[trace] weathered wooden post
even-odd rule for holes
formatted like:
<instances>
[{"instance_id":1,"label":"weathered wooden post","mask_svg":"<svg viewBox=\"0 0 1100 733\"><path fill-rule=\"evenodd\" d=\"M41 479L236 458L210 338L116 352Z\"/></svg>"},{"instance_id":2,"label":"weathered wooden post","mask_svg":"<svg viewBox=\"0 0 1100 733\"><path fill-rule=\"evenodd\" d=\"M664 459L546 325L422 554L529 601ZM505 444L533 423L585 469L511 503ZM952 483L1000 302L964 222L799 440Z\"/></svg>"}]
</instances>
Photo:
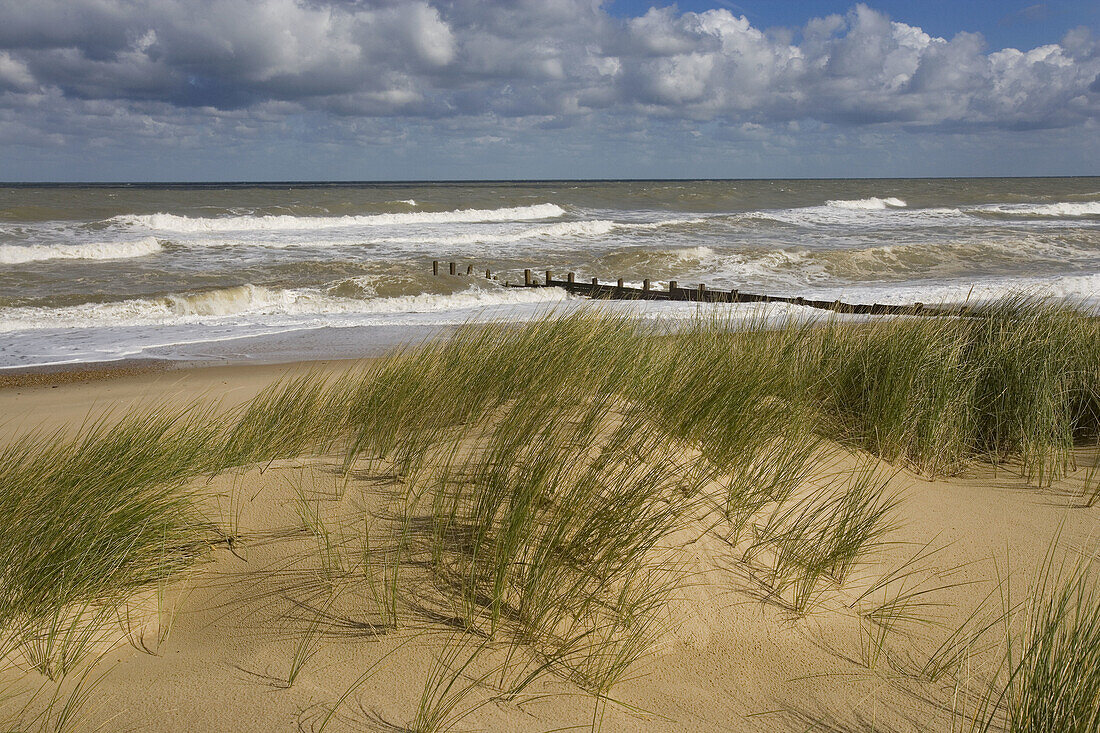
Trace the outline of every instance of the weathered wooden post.
<instances>
[{"instance_id":1,"label":"weathered wooden post","mask_svg":"<svg viewBox=\"0 0 1100 733\"><path fill-rule=\"evenodd\" d=\"M545 282L546 286L551 286L552 274L550 270L545 271Z\"/></svg>"},{"instance_id":2,"label":"weathered wooden post","mask_svg":"<svg viewBox=\"0 0 1100 733\"><path fill-rule=\"evenodd\" d=\"M670 280L668 285L669 299L674 301L676 298L677 284L677 280Z\"/></svg>"},{"instance_id":3,"label":"weathered wooden post","mask_svg":"<svg viewBox=\"0 0 1100 733\"><path fill-rule=\"evenodd\" d=\"M468 276L473 274L473 265L471 264L472 265L468 265L466 274L468 275Z\"/></svg>"},{"instance_id":4,"label":"weathered wooden post","mask_svg":"<svg viewBox=\"0 0 1100 733\"><path fill-rule=\"evenodd\" d=\"M450 262L449 265L449 274L452 275L456 275L456 263L454 262Z\"/></svg>"},{"instance_id":5,"label":"weathered wooden post","mask_svg":"<svg viewBox=\"0 0 1100 733\"><path fill-rule=\"evenodd\" d=\"M593 277L591 280L591 284L593 287L598 286L599 282L597 277Z\"/></svg>"},{"instance_id":6,"label":"weathered wooden post","mask_svg":"<svg viewBox=\"0 0 1100 733\"><path fill-rule=\"evenodd\" d=\"M433 260L433 274L434 276L438 276L439 272L439 261L437 260Z\"/></svg>"},{"instance_id":7,"label":"weathered wooden post","mask_svg":"<svg viewBox=\"0 0 1100 733\"><path fill-rule=\"evenodd\" d=\"M575 273L570 271L567 275L567 282L571 285L575 283Z\"/></svg>"},{"instance_id":8,"label":"weathered wooden post","mask_svg":"<svg viewBox=\"0 0 1100 733\"><path fill-rule=\"evenodd\" d=\"M651 288L651 280L647 278L643 280L643 292L648 293Z\"/></svg>"},{"instance_id":9,"label":"weathered wooden post","mask_svg":"<svg viewBox=\"0 0 1100 733\"><path fill-rule=\"evenodd\" d=\"M529 269L524 269L524 283L525 287L530 287L532 284L532 271Z\"/></svg>"},{"instance_id":10,"label":"weathered wooden post","mask_svg":"<svg viewBox=\"0 0 1100 733\"><path fill-rule=\"evenodd\" d=\"M487 279L491 279L491 273L490 269L487 268L485 271L485 278Z\"/></svg>"},{"instance_id":11,"label":"weathered wooden post","mask_svg":"<svg viewBox=\"0 0 1100 733\"><path fill-rule=\"evenodd\" d=\"M731 302L739 302L739 289L732 289L730 292Z\"/></svg>"},{"instance_id":12,"label":"weathered wooden post","mask_svg":"<svg viewBox=\"0 0 1100 733\"><path fill-rule=\"evenodd\" d=\"M620 277L617 281L617 288L621 290L622 289L624 288L624 279Z\"/></svg>"},{"instance_id":13,"label":"weathered wooden post","mask_svg":"<svg viewBox=\"0 0 1100 733\"><path fill-rule=\"evenodd\" d=\"M700 283L698 286L698 297L700 302L704 302L706 299L706 287L704 283Z\"/></svg>"}]
</instances>

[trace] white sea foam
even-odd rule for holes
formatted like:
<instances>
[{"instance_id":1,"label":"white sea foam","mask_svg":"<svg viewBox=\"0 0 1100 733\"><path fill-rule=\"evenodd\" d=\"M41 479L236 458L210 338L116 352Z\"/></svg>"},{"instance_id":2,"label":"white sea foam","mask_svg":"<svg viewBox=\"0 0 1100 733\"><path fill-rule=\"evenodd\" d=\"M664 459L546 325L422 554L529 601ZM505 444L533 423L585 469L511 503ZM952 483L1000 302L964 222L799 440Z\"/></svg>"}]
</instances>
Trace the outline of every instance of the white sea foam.
<instances>
[{"instance_id":1,"label":"white sea foam","mask_svg":"<svg viewBox=\"0 0 1100 733\"><path fill-rule=\"evenodd\" d=\"M990 278L977 281L944 283L876 285L852 285L841 288L806 291L807 297L830 300L837 298L850 302L898 304L921 302L927 304L968 302L977 303L992 301L1003 297L1022 294L1037 297L1063 298L1071 302L1093 307L1100 305L1100 273L1050 279L1017 277Z\"/></svg>"},{"instance_id":2,"label":"white sea foam","mask_svg":"<svg viewBox=\"0 0 1100 733\"><path fill-rule=\"evenodd\" d=\"M907 206L906 202L900 199L893 197L882 198L874 197L855 200L830 200L826 202L826 206L846 209L867 210L884 210L888 208L903 208Z\"/></svg>"},{"instance_id":3,"label":"white sea foam","mask_svg":"<svg viewBox=\"0 0 1100 733\"><path fill-rule=\"evenodd\" d=\"M473 231L438 234L427 233L414 236L394 236L384 232L367 235L360 231L346 232L325 232L309 236L300 236L294 233L278 232L256 236L245 232L209 237L188 238L181 240L191 247L263 247L277 249L306 248L359 247L363 245L399 245L401 249L409 249L404 245L413 245L412 249L421 250L425 245L460 246L483 244L505 244L526 241L543 241L557 239L575 239L598 238L624 226L611 221L601 220L589 220L557 223L511 230L497 226L489 231Z\"/></svg>"},{"instance_id":4,"label":"white sea foam","mask_svg":"<svg viewBox=\"0 0 1100 733\"><path fill-rule=\"evenodd\" d=\"M615 222L607 220L580 221L564 222L528 228L516 232L493 234L474 233L452 237L438 237L440 243L493 242L506 242L527 239L600 237L622 226Z\"/></svg>"},{"instance_id":5,"label":"white sea foam","mask_svg":"<svg viewBox=\"0 0 1100 733\"><path fill-rule=\"evenodd\" d=\"M977 207L971 210L975 212L1027 217L1035 217L1070 218L1090 216L1100 216L1100 201L1092 201L1088 202L1061 202L1049 204L1004 204L981 207Z\"/></svg>"},{"instance_id":6,"label":"white sea foam","mask_svg":"<svg viewBox=\"0 0 1100 733\"><path fill-rule=\"evenodd\" d=\"M605 220L590 220L586 221L565 222L529 229L521 233L521 238L570 237L595 237L602 236L620 227L617 223Z\"/></svg>"},{"instance_id":7,"label":"white sea foam","mask_svg":"<svg viewBox=\"0 0 1100 733\"><path fill-rule=\"evenodd\" d=\"M279 215L215 217L192 217L163 213L148 215L120 215L107 220L111 223L154 230L190 233L194 232L287 231L422 224L500 222L558 218L566 211L552 202L537 205L491 209L467 209L437 212L417 212L325 217L312 217Z\"/></svg>"},{"instance_id":8,"label":"white sea foam","mask_svg":"<svg viewBox=\"0 0 1100 733\"><path fill-rule=\"evenodd\" d=\"M708 246L701 245L692 247L684 247L671 250L671 254L677 259L684 261L704 260L715 256L715 250Z\"/></svg>"},{"instance_id":9,"label":"white sea foam","mask_svg":"<svg viewBox=\"0 0 1100 733\"><path fill-rule=\"evenodd\" d=\"M474 244L505 243L552 238L572 238L599 237L611 232L618 226L615 222L604 220L565 222L523 229L510 232L473 232L461 234L451 234L442 236L408 237L389 237L382 240L389 243L403 244L412 243L433 244L454 246Z\"/></svg>"},{"instance_id":10,"label":"white sea foam","mask_svg":"<svg viewBox=\"0 0 1100 733\"><path fill-rule=\"evenodd\" d=\"M910 209L897 206L834 205L842 202L830 202L825 205L783 209L752 211L730 215L726 218L732 222L759 221L772 221L799 226L812 226L841 227L851 230L914 229L929 226L963 226L973 223L975 217L959 209L947 207Z\"/></svg>"},{"instance_id":11,"label":"white sea foam","mask_svg":"<svg viewBox=\"0 0 1100 733\"><path fill-rule=\"evenodd\" d=\"M757 281L772 282L788 282L794 283L804 282L804 277L810 273L806 271L807 261L812 258L812 253L805 251L796 251L779 249L765 252L732 254L722 258L718 261L720 275L723 279L736 283Z\"/></svg>"},{"instance_id":12,"label":"white sea foam","mask_svg":"<svg viewBox=\"0 0 1100 733\"><path fill-rule=\"evenodd\" d=\"M0 264L16 264L56 259L75 259L106 260L125 259L146 256L161 251L162 247L158 240L152 237L145 237L135 241L101 242L78 244L48 244L0 245Z\"/></svg>"},{"instance_id":13,"label":"white sea foam","mask_svg":"<svg viewBox=\"0 0 1100 733\"><path fill-rule=\"evenodd\" d=\"M656 230L663 227L697 223L707 219L672 219L653 222L619 222L603 219L563 222L527 228L509 232L476 232L435 237L400 238L387 238L383 241L394 243L416 243L450 245L459 245L493 243L507 243L532 240L564 238L573 239L598 238L617 231L637 231Z\"/></svg>"},{"instance_id":14,"label":"white sea foam","mask_svg":"<svg viewBox=\"0 0 1100 733\"><path fill-rule=\"evenodd\" d=\"M421 294L401 297L360 299L333 297L315 289L273 289L248 284L240 286L198 293L53 308L35 307L0 308L0 332L7 332L54 328L91 328L129 326L162 326L210 322L219 323L241 321L251 324L273 321L283 324L294 321L296 317L329 316L349 316L352 322L333 321L330 325L354 325L354 316L388 314L427 313L483 309L488 307L557 302L569 298L563 290L555 288L526 289L482 288L475 286L453 294Z\"/></svg>"}]
</instances>

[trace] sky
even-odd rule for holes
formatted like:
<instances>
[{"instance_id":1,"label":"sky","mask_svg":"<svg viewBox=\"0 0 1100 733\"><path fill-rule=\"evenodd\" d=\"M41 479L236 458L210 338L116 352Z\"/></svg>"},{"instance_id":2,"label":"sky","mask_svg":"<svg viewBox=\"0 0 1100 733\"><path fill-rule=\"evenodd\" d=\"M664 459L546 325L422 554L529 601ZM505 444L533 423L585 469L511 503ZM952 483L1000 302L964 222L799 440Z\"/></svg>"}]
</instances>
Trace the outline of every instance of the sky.
<instances>
[{"instance_id":1,"label":"sky","mask_svg":"<svg viewBox=\"0 0 1100 733\"><path fill-rule=\"evenodd\" d=\"M877 0L852 4L827 0L682 0L678 4L633 0L0 0L0 181L175 181L410 180L589 178L716 178L1100 175L1100 3L1090 0L1015 1Z\"/></svg>"}]
</instances>

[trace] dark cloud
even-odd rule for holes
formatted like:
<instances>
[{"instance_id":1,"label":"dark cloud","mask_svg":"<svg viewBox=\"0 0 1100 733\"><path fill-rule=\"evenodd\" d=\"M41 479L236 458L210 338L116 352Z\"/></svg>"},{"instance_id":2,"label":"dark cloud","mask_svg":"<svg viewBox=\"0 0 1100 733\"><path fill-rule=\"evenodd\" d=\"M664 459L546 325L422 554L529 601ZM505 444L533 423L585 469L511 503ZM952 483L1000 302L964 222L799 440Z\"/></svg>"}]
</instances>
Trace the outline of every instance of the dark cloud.
<instances>
[{"instance_id":1,"label":"dark cloud","mask_svg":"<svg viewBox=\"0 0 1100 733\"><path fill-rule=\"evenodd\" d=\"M269 126L283 119L313 115L335 121L373 118L430 121L465 117L487 134L503 120L524 120L540 129L609 124L611 119L662 120L725 125L815 123L857 127L890 124L902 129L1040 129L1092 124L1100 117L1100 46L1086 28L1071 31L1062 43L1028 50L989 50L977 34L938 39L860 3L846 14L817 19L798 30L765 33L726 8L691 14L658 7L637 18L612 19L599 0L27 0L0 0L0 105L10 141L18 133L24 139L102 129L105 115L116 130L142 134L158 125L179 129L200 120L245 134L251 126Z\"/></svg>"}]
</instances>

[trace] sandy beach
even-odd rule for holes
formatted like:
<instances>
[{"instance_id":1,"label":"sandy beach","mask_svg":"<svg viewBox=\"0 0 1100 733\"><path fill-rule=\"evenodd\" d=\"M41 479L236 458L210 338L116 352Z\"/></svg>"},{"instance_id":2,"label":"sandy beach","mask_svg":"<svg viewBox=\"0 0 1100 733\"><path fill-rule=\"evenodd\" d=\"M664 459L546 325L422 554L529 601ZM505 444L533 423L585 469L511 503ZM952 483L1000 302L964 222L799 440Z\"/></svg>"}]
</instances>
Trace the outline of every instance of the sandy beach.
<instances>
[{"instance_id":1,"label":"sandy beach","mask_svg":"<svg viewBox=\"0 0 1100 733\"><path fill-rule=\"evenodd\" d=\"M281 364L178 367L161 362L146 363L120 367L106 366L80 370L30 371L0 375L0 409L6 418L1 429L10 435L38 427L45 429L79 425L95 415L122 411L146 402L162 402L181 406L198 401L220 402L229 408L253 397L265 387L281 379L304 373L333 373L347 370L354 361L320 361Z\"/></svg>"},{"instance_id":2,"label":"sandy beach","mask_svg":"<svg viewBox=\"0 0 1100 733\"><path fill-rule=\"evenodd\" d=\"M360 456L349 468L340 454L300 455L224 470L189 483L202 515L222 533L189 569L146 587L121 603L89 652L95 684L79 715L82 726L132 730L413 730L431 682L444 715L436 729L545 731L576 726L614 731L954 730L974 711L1004 635L951 635L976 619L996 618L1006 603L1021 603L1056 541L1058 553L1096 555L1099 507L1086 507L1082 495L1096 455L1081 448L1075 468L1040 489L1006 466L970 464L956 476L932 479L904 465L886 466L882 494L896 499L888 524L840 583L825 578L804 608L791 606L784 587L761 582L768 564L713 529L714 511L695 509L659 538L648 553L677 576L653 614L649 642L612 686L595 696L563 659L542 669L539 655L501 631L488 635L481 623L463 633L461 604L435 587L441 580L425 556L409 550L394 619L387 617L374 584L352 574L370 572L354 563L392 540L396 501L412 480L391 461ZM101 415L121 416L141 407L217 403L221 412L241 407L272 383L310 374L332 378L370 364L339 362L47 375L0 388L4 444L30 429L78 432ZM7 715L43 706L51 694L64 701L82 677L71 671L56 687L16 652L3 675ZM827 440L793 493L795 497L860 466L863 454ZM877 625L872 617L890 602L908 599L902 611ZM721 481L709 479L700 484L701 495L722 493ZM937 653L946 668L941 676L926 673ZM500 692L535 670L517 695ZM596 434L614 433L614 416Z\"/></svg>"}]
</instances>

